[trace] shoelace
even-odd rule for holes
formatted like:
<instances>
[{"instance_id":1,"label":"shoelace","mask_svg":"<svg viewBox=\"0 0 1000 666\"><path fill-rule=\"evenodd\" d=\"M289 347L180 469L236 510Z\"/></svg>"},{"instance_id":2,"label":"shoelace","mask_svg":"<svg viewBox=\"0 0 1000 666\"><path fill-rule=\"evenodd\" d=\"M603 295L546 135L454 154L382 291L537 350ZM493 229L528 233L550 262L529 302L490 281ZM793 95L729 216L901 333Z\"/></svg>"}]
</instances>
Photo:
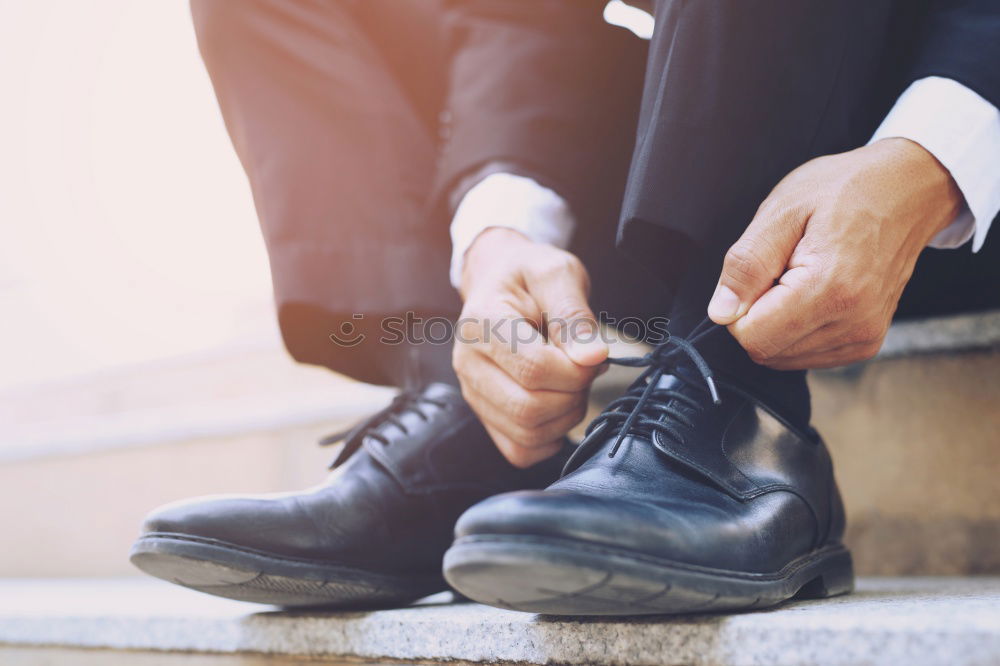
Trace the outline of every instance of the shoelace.
<instances>
[{"instance_id":1,"label":"shoelace","mask_svg":"<svg viewBox=\"0 0 1000 666\"><path fill-rule=\"evenodd\" d=\"M683 444L683 435L675 430L670 422L661 418L665 414L690 428L693 424L687 415L671 406L670 401L682 402L693 408L700 408L700 402L673 389L656 388L664 374L672 374L685 384L691 383L684 375L676 372L678 352L682 352L690 359L701 375L715 404L721 404L711 369L693 344L718 326L706 319L693 330L689 340L673 336L642 357L607 358L608 364L646 368L630 386L626 394L610 403L587 428L581 447L608 427L620 426L615 443L608 455L613 458L626 436L636 433L641 427L647 432L659 431ZM426 422L429 417L419 408L422 403L443 408L447 406L446 402L425 397L418 390L404 390L394 397L388 406L366 418L348 430L329 435L319 441L320 446L328 446L343 441L344 447L329 467L336 468L352 456L361 446L365 437L369 436L385 444L389 444L389 439L377 429L388 422L408 435L408 430L399 417L406 412L414 413ZM648 407L657 408L657 418L651 418L645 414Z\"/></svg>"},{"instance_id":2,"label":"shoelace","mask_svg":"<svg viewBox=\"0 0 1000 666\"><path fill-rule=\"evenodd\" d=\"M683 444L683 434L674 427L672 420L690 427L695 427L688 416L670 403L682 403L696 409L700 409L700 402L676 390L656 387L665 374L671 374L685 384L692 383L678 369L678 356L682 353L692 362L704 381L714 404L722 404L710 368L693 344L718 326L706 319L694 329L688 339L673 336L653 349L650 353L640 357L609 358L607 362L615 365L646 368L630 386L626 394L610 403L587 428L581 447L588 443L591 437L601 436L609 428L618 427L617 437L608 455L614 457L626 437L630 434L659 432ZM648 416L650 407L655 409L656 418Z\"/></svg>"},{"instance_id":3,"label":"shoelace","mask_svg":"<svg viewBox=\"0 0 1000 666\"><path fill-rule=\"evenodd\" d=\"M371 437L387 445L390 440L378 430L380 426L387 423L395 426L405 434L410 433L399 417L406 412L414 413L426 422L430 419L420 408L422 404L432 405L442 408L448 407L447 402L425 397L417 390L404 390L395 396L388 406L366 418L348 430L326 436L319 441L319 446L328 446L343 441L345 445L328 468L333 469L339 466L354 454L361 446L365 437Z\"/></svg>"}]
</instances>

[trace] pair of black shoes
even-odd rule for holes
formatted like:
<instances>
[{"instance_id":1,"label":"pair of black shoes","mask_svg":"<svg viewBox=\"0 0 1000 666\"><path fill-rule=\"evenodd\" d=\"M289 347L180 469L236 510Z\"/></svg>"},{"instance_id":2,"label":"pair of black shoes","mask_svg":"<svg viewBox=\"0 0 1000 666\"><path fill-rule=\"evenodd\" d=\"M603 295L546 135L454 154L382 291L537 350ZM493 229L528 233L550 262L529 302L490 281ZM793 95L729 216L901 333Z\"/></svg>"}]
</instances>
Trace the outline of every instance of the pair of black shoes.
<instances>
[{"instance_id":1,"label":"pair of black shoes","mask_svg":"<svg viewBox=\"0 0 1000 666\"><path fill-rule=\"evenodd\" d=\"M301 493L206 498L164 507L150 515L130 557L143 572L218 596L279 605L354 608L401 605L450 586L470 599L501 607L548 614L631 615L761 608L795 597L825 597L850 591L853 584L851 558L841 541L845 518L827 449L814 431L797 430L735 383L715 379L694 346L676 337L641 359L626 360L627 364L648 366L628 392L593 422L581 446L566 445L557 456L525 470L506 463L456 389L442 383L399 395L392 404L351 431L326 483Z\"/></svg>"}]
</instances>

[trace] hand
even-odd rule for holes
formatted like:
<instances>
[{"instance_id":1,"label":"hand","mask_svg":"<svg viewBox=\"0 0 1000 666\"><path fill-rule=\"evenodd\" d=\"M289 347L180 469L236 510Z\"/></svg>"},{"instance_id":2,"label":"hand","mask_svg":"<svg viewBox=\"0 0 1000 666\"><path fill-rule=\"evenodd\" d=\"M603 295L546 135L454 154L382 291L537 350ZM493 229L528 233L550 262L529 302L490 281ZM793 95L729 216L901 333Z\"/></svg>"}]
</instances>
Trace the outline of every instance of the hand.
<instances>
[{"instance_id":1,"label":"hand","mask_svg":"<svg viewBox=\"0 0 1000 666\"><path fill-rule=\"evenodd\" d=\"M745 232L726 255L720 281L707 311L713 322L726 325L754 361L779 370L831 367L871 358L879 351L904 287L912 273L919 254L938 231L943 229L955 218L964 200L948 171L918 144L904 139L886 139L849 152L817 158L792 171L770 192Z\"/></svg>"},{"instance_id":2,"label":"hand","mask_svg":"<svg viewBox=\"0 0 1000 666\"><path fill-rule=\"evenodd\" d=\"M480 234L466 253L460 290L464 303L452 360L465 397L502 453L514 466L527 467L558 452L563 436L585 416L590 383L601 370L608 353L607 345L600 339L597 324L587 302L589 279L584 266L574 255L552 246L535 243L516 231L493 227Z\"/></svg>"}]
</instances>

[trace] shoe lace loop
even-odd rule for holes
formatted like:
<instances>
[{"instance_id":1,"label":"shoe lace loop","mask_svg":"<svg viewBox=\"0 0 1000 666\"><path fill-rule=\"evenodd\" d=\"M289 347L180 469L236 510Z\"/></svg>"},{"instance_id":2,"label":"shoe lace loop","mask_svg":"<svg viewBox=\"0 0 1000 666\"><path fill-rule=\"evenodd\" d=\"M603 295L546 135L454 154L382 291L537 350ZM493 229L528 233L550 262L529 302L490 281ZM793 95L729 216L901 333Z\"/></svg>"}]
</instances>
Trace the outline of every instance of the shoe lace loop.
<instances>
[{"instance_id":1,"label":"shoe lace loop","mask_svg":"<svg viewBox=\"0 0 1000 666\"><path fill-rule=\"evenodd\" d=\"M409 430L399 417L406 412L417 414L425 422L429 420L428 415L421 409L421 405L431 405L446 409L447 402L427 397L417 390L403 390L393 398L389 405L364 419L349 429L326 436L319 440L319 446L329 446L343 441L344 445L334 461L329 466L330 470L338 467L353 455L361 446L366 437L371 437L386 445L390 444L390 439L385 433L380 431L381 426L388 423L396 427L405 435L409 434Z\"/></svg>"},{"instance_id":2,"label":"shoe lace loop","mask_svg":"<svg viewBox=\"0 0 1000 666\"><path fill-rule=\"evenodd\" d=\"M681 361L687 359L694 365L706 385L713 404L721 404L711 368L694 346L695 342L716 326L710 323L707 328L704 322L693 331L691 340L672 336L645 355L637 357L608 358L607 363L629 367L645 367L643 371L630 386L625 395L611 402L599 416L588 426L581 447L593 437L602 434L609 428L617 428L617 437L607 456L614 457L627 435L659 432L683 444L683 434L675 427L675 421L692 428L693 424L685 413L674 406L680 403L699 410L702 404L690 396L673 389L659 388L658 384L664 375L672 375L685 384L692 384L688 377L677 371Z\"/></svg>"}]
</instances>

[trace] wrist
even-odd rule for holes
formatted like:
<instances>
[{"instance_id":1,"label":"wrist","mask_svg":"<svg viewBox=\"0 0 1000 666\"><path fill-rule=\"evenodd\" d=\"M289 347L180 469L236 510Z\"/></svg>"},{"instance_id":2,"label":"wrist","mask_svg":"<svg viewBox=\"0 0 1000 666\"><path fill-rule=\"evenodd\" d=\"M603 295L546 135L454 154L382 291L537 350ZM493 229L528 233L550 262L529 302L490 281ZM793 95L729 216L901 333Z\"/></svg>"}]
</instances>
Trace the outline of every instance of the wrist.
<instances>
[{"instance_id":1,"label":"wrist","mask_svg":"<svg viewBox=\"0 0 1000 666\"><path fill-rule=\"evenodd\" d=\"M917 142L904 138L894 137L879 140L869 147L882 151L888 161L887 168L895 170L908 191L906 197L922 201L925 214L912 217L908 220L917 226L926 246L935 235L949 226L962 209L965 203L963 196L950 172L937 158Z\"/></svg>"},{"instance_id":2,"label":"wrist","mask_svg":"<svg viewBox=\"0 0 1000 666\"><path fill-rule=\"evenodd\" d=\"M524 251L525 245L534 245L533 241L519 231L505 227L489 227L478 234L465 252L460 281L460 291L463 296L467 294L476 279L488 279L497 273L495 266L510 265L509 257Z\"/></svg>"}]
</instances>

